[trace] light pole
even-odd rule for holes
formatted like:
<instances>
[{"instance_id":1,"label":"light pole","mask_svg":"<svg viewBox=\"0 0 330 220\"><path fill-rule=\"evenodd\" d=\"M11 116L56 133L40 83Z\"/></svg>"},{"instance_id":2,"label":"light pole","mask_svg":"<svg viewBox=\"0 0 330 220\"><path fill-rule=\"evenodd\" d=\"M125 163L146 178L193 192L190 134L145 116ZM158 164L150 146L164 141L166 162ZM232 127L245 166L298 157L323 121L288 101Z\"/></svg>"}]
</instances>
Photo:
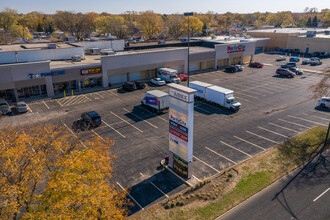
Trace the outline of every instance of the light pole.
<instances>
[{"instance_id":1,"label":"light pole","mask_svg":"<svg viewBox=\"0 0 330 220\"><path fill-rule=\"evenodd\" d=\"M188 16L188 72L187 76L188 75L187 85L189 88L189 74L190 76L189 67L189 53L190 37L190 29L189 31L190 27L189 20L189 16L193 16L193 12L186 12L185 11L184 16Z\"/></svg>"}]
</instances>

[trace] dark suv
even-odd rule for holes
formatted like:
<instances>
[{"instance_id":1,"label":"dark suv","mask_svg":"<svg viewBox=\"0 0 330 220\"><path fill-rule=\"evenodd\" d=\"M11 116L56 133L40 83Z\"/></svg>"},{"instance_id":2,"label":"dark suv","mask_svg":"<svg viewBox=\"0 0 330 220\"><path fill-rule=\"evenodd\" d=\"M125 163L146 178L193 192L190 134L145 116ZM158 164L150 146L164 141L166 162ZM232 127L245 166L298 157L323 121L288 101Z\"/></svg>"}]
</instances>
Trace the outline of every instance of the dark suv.
<instances>
[{"instance_id":1,"label":"dark suv","mask_svg":"<svg viewBox=\"0 0 330 220\"><path fill-rule=\"evenodd\" d=\"M285 68L296 67L296 63L294 62L288 62L283 64L282 63L281 68Z\"/></svg>"},{"instance_id":2,"label":"dark suv","mask_svg":"<svg viewBox=\"0 0 330 220\"><path fill-rule=\"evenodd\" d=\"M99 114L94 111L91 112L88 112L84 113L81 115L81 119L78 120L73 123L73 128L75 131L79 130L83 130L91 128L94 128L102 124L102 120Z\"/></svg>"},{"instance_id":3,"label":"dark suv","mask_svg":"<svg viewBox=\"0 0 330 220\"><path fill-rule=\"evenodd\" d=\"M133 82L127 82L122 85L122 88L129 91L133 91L139 89L144 89L145 87L145 83L137 81Z\"/></svg>"}]
</instances>

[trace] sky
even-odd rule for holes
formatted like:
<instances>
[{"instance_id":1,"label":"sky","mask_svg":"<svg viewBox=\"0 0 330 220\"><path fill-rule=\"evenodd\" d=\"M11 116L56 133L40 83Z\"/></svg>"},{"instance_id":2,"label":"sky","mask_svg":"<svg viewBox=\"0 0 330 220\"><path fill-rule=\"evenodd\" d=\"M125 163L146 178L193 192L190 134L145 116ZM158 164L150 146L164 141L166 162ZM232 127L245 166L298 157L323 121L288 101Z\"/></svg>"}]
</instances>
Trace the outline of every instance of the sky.
<instances>
[{"instance_id":1,"label":"sky","mask_svg":"<svg viewBox=\"0 0 330 220\"><path fill-rule=\"evenodd\" d=\"M194 12L203 13L210 11L221 14L227 12L239 13L268 12L286 11L297 12L302 12L307 7L311 8L316 7L320 11L325 8L330 8L330 0L248 0L179 0L0 0L0 11L7 7L15 9L20 13L25 13L35 11L52 14L59 10L65 11L82 12L98 12L96 13L106 12L112 14L119 14L128 11L142 11L151 10L157 13L164 14L181 13L190 11Z\"/></svg>"}]
</instances>

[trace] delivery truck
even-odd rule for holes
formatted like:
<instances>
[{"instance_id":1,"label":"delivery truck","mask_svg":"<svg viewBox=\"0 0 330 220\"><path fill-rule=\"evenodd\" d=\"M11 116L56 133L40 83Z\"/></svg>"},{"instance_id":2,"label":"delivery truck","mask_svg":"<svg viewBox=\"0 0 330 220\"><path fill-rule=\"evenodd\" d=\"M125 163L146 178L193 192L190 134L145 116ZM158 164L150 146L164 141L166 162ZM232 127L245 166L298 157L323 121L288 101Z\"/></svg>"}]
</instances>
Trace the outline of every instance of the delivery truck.
<instances>
[{"instance_id":1,"label":"delivery truck","mask_svg":"<svg viewBox=\"0 0 330 220\"><path fill-rule=\"evenodd\" d=\"M193 81L189 83L189 87L196 90L196 92L194 94L195 98L198 99L205 99L206 89L206 88L214 85L206 83L199 81Z\"/></svg>"},{"instance_id":2,"label":"delivery truck","mask_svg":"<svg viewBox=\"0 0 330 220\"><path fill-rule=\"evenodd\" d=\"M214 85L213 86L207 87L206 88L205 100L219 105L223 107L225 107L233 111L237 111L239 110L241 105L234 96L234 91L224 88Z\"/></svg>"},{"instance_id":3,"label":"delivery truck","mask_svg":"<svg viewBox=\"0 0 330 220\"><path fill-rule=\"evenodd\" d=\"M145 94L145 98L144 96L141 100L141 103L142 105L150 107L154 111L161 111L165 110L169 108L168 101L169 103L169 94L158 90L153 90L151 91L147 91Z\"/></svg>"},{"instance_id":4,"label":"delivery truck","mask_svg":"<svg viewBox=\"0 0 330 220\"><path fill-rule=\"evenodd\" d=\"M168 68L160 68L158 69L157 70L157 77L161 78L162 79L166 82L175 83L180 83L181 81L177 74L177 70L172 69Z\"/></svg>"}]
</instances>

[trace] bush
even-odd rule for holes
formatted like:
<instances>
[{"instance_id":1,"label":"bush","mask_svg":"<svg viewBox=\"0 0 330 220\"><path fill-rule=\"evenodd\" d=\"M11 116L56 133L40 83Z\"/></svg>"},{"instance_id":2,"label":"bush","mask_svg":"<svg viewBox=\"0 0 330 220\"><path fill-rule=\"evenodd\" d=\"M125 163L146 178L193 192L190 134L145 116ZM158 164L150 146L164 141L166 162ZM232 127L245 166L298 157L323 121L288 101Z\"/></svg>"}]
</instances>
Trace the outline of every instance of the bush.
<instances>
[{"instance_id":1,"label":"bush","mask_svg":"<svg viewBox=\"0 0 330 220\"><path fill-rule=\"evenodd\" d=\"M175 205L174 203L171 203L170 207L171 206L172 209Z\"/></svg>"},{"instance_id":2,"label":"bush","mask_svg":"<svg viewBox=\"0 0 330 220\"><path fill-rule=\"evenodd\" d=\"M171 206L167 203L165 206L165 209L169 209L170 207Z\"/></svg>"},{"instance_id":3,"label":"bush","mask_svg":"<svg viewBox=\"0 0 330 220\"><path fill-rule=\"evenodd\" d=\"M181 201L180 204L180 206L183 206L185 204L184 201Z\"/></svg>"},{"instance_id":4,"label":"bush","mask_svg":"<svg viewBox=\"0 0 330 220\"><path fill-rule=\"evenodd\" d=\"M232 176L231 172L230 174L229 172L228 177L231 178Z\"/></svg>"},{"instance_id":5,"label":"bush","mask_svg":"<svg viewBox=\"0 0 330 220\"><path fill-rule=\"evenodd\" d=\"M179 201L178 201L176 202L176 206L178 206L182 203Z\"/></svg>"}]
</instances>

